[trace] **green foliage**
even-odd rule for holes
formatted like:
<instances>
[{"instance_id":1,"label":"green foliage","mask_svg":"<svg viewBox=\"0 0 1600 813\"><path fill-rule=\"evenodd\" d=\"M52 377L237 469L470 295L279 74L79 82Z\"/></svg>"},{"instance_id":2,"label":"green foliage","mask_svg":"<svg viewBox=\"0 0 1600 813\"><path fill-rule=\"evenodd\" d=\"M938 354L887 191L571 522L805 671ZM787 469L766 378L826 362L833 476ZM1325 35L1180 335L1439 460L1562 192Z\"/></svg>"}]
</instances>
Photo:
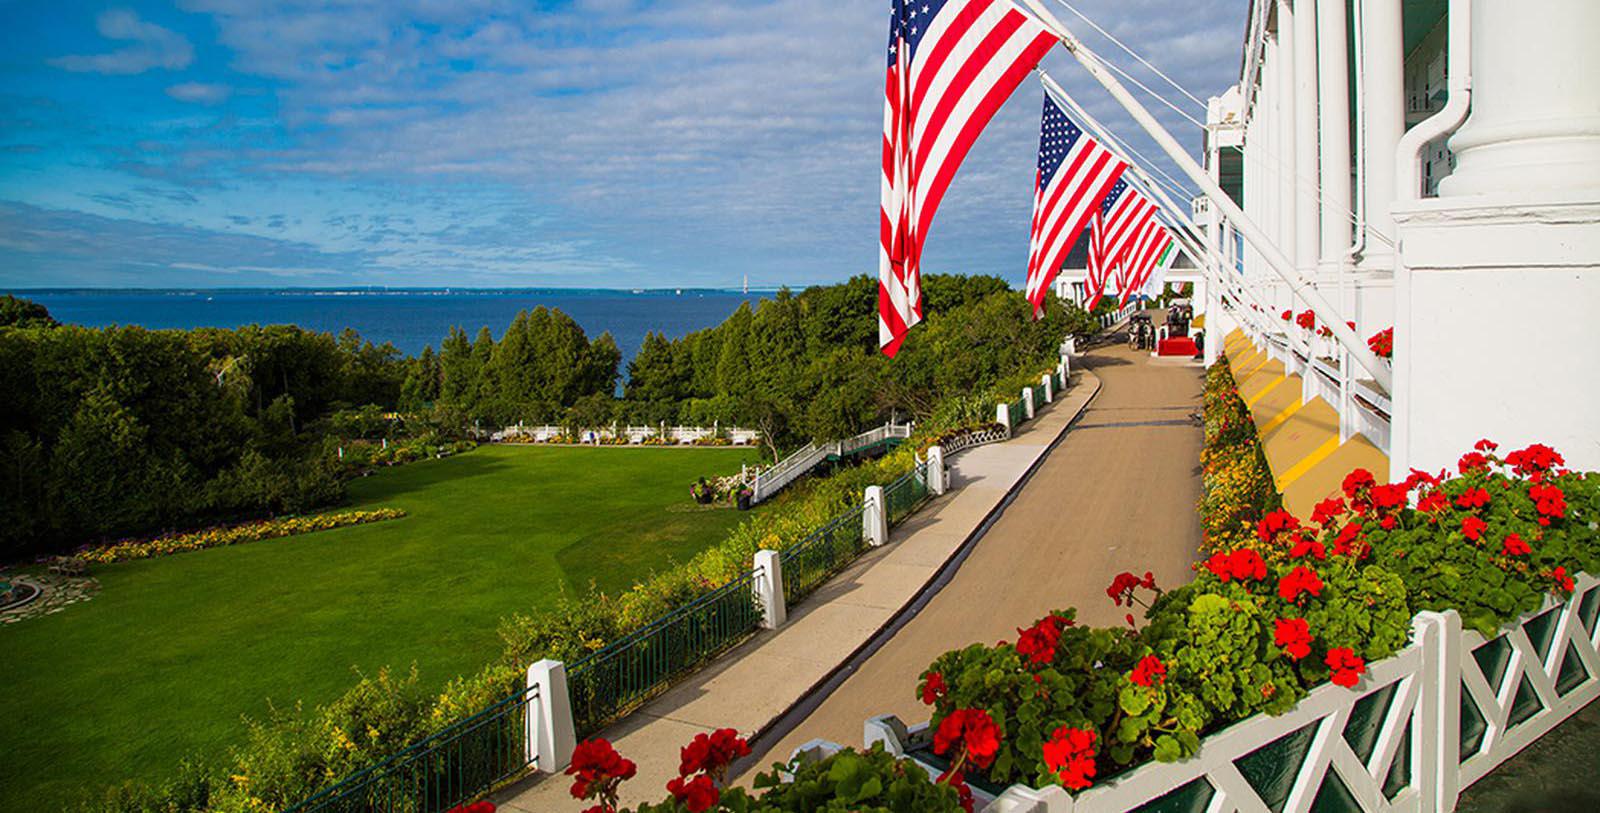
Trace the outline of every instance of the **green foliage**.
<instances>
[{"instance_id":1,"label":"green foliage","mask_svg":"<svg viewBox=\"0 0 1600 813\"><path fill-rule=\"evenodd\" d=\"M49 313L46 307L32 301L7 294L0 297L0 328L7 327L31 328L40 327L54 327L58 324Z\"/></svg>"},{"instance_id":2,"label":"green foliage","mask_svg":"<svg viewBox=\"0 0 1600 813\"><path fill-rule=\"evenodd\" d=\"M910 759L896 758L886 753L879 743L865 751L846 749L820 760L810 761L800 758L788 764L774 764L769 772L758 774L753 781L754 792L736 786L722 791L717 809L731 813L809 813L813 811L847 811L863 813L954 813L963 809L957 792L948 785L934 783L925 771ZM670 798L658 804L642 804L634 813L681 813L684 807Z\"/></svg>"},{"instance_id":3,"label":"green foliage","mask_svg":"<svg viewBox=\"0 0 1600 813\"><path fill-rule=\"evenodd\" d=\"M1232 550L1248 543L1262 517L1281 506L1281 497L1260 441L1252 414L1238 393L1228 360L1224 355L1207 370L1203 394L1204 445L1201 456L1201 499L1198 506L1201 521L1203 549L1211 551Z\"/></svg>"}]
</instances>

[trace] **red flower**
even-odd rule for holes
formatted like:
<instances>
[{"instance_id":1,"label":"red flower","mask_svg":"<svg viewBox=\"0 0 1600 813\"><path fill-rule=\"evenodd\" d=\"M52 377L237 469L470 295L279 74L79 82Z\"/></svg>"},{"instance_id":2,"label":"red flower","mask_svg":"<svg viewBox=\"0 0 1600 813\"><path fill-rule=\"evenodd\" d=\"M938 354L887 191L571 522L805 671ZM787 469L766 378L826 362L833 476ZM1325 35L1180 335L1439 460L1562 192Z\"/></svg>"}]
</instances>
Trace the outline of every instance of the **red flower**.
<instances>
[{"instance_id":1,"label":"red flower","mask_svg":"<svg viewBox=\"0 0 1600 813\"><path fill-rule=\"evenodd\" d=\"M1285 309L1281 314L1281 319L1286 322L1290 321L1293 317L1293 311L1289 309Z\"/></svg>"},{"instance_id":2,"label":"red flower","mask_svg":"<svg viewBox=\"0 0 1600 813\"><path fill-rule=\"evenodd\" d=\"M1368 339L1369 349L1377 356L1381 358L1392 358L1393 348L1393 327L1378 332Z\"/></svg>"},{"instance_id":3,"label":"red flower","mask_svg":"<svg viewBox=\"0 0 1600 813\"><path fill-rule=\"evenodd\" d=\"M681 776L668 782L667 789L673 797L685 806L690 813L702 813L714 806L720 801L720 792L713 781L707 774L697 774L691 779Z\"/></svg>"},{"instance_id":4,"label":"red flower","mask_svg":"<svg viewBox=\"0 0 1600 813\"><path fill-rule=\"evenodd\" d=\"M1345 478L1342 484L1342 489L1347 498L1355 500L1374 485L1376 481L1372 473L1362 468L1358 468L1349 473Z\"/></svg>"},{"instance_id":5,"label":"red flower","mask_svg":"<svg viewBox=\"0 0 1600 813\"><path fill-rule=\"evenodd\" d=\"M1437 511L1449 505L1449 499L1447 495L1441 491L1434 490L1426 493L1418 500L1417 509L1422 512L1429 513Z\"/></svg>"},{"instance_id":6,"label":"red flower","mask_svg":"<svg viewBox=\"0 0 1600 813\"><path fill-rule=\"evenodd\" d=\"M1325 658L1325 663L1333 672L1331 680L1334 684L1348 688L1354 687L1365 670L1365 662L1350 649L1341 647L1330 649Z\"/></svg>"},{"instance_id":7,"label":"red flower","mask_svg":"<svg viewBox=\"0 0 1600 813\"><path fill-rule=\"evenodd\" d=\"M1524 449L1508 453L1505 458L1507 464L1511 465L1520 474L1525 475L1548 471L1557 466L1564 465L1565 461L1560 454L1550 447L1542 444L1533 444Z\"/></svg>"},{"instance_id":8,"label":"red flower","mask_svg":"<svg viewBox=\"0 0 1600 813\"><path fill-rule=\"evenodd\" d=\"M1297 604L1303 593L1309 593L1315 596L1319 596L1324 584L1315 572L1305 566L1297 566L1288 574L1280 579L1278 591L1284 601Z\"/></svg>"},{"instance_id":9,"label":"red flower","mask_svg":"<svg viewBox=\"0 0 1600 813\"><path fill-rule=\"evenodd\" d=\"M1468 489L1455 499L1455 504L1462 509L1473 509L1482 508L1490 503L1490 495L1488 491L1480 486Z\"/></svg>"},{"instance_id":10,"label":"red flower","mask_svg":"<svg viewBox=\"0 0 1600 813\"><path fill-rule=\"evenodd\" d=\"M1370 498L1373 506L1380 510L1398 509L1406 504L1408 489L1402 484L1400 485L1376 485L1371 488Z\"/></svg>"},{"instance_id":11,"label":"red flower","mask_svg":"<svg viewBox=\"0 0 1600 813\"><path fill-rule=\"evenodd\" d=\"M1463 519L1461 526L1461 532L1469 539L1475 541L1480 540L1482 534L1488 527L1486 522L1476 516L1470 515Z\"/></svg>"},{"instance_id":12,"label":"red flower","mask_svg":"<svg viewBox=\"0 0 1600 813\"><path fill-rule=\"evenodd\" d=\"M1222 553L1214 554L1205 561L1205 567L1223 581L1254 579L1258 581L1267 578L1267 563L1261 559L1261 554L1249 549L1241 549L1230 553Z\"/></svg>"},{"instance_id":13,"label":"red flower","mask_svg":"<svg viewBox=\"0 0 1600 813\"><path fill-rule=\"evenodd\" d=\"M1556 485L1550 484L1537 483L1530 486L1528 491L1529 497L1535 501L1536 509L1541 516L1540 525L1549 525L1549 520L1563 518L1566 512L1567 506L1563 490Z\"/></svg>"},{"instance_id":14,"label":"red flower","mask_svg":"<svg viewBox=\"0 0 1600 813\"><path fill-rule=\"evenodd\" d=\"M1481 452L1491 452L1498 449L1498 444L1487 439L1481 439L1474 445L1474 449Z\"/></svg>"},{"instance_id":15,"label":"red flower","mask_svg":"<svg viewBox=\"0 0 1600 813\"><path fill-rule=\"evenodd\" d=\"M1364 527L1361 523L1352 521L1342 527L1334 542L1334 552L1339 555L1352 555L1359 559L1367 556L1370 552L1370 547L1361 536Z\"/></svg>"},{"instance_id":16,"label":"red flower","mask_svg":"<svg viewBox=\"0 0 1600 813\"><path fill-rule=\"evenodd\" d=\"M1430 486L1438 486L1444 477L1446 472L1441 471L1439 475L1432 475L1422 470L1412 469L1410 473L1404 482L1405 488L1409 491L1425 485Z\"/></svg>"},{"instance_id":17,"label":"red flower","mask_svg":"<svg viewBox=\"0 0 1600 813\"><path fill-rule=\"evenodd\" d=\"M1525 541L1516 533L1510 533L1505 538L1503 542L1503 553L1508 556L1516 556L1527 555L1531 553L1531 549Z\"/></svg>"},{"instance_id":18,"label":"red flower","mask_svg":"<svg viewBox=\"0 0 1600 813\"><path fill-rule=\"evenodd\" d=\"M451 809L446 813L495 813L497 807L493 802L486 800L483 800L471 803L459 805Z\"/></svg>"},{"instance_id":19,"label":"red flower","mask_svg":"<svg viewBox=\"0 0 1600 813\"><path fill-rule=\"evenodd\" d=\"M940 672L932 672L928 674L921 693L922 702L927 705L932 705L947 693L948 687Z\"/></svg>"},{"instance_id":20,"label":"red flower","mask_svg":"<svg viewBox=\"0 0 1600 813\"><path fill-rule=\"evenodd\" d=\"M1284 649L1287 655L1294 660L1299 660L1309 655L1313 637L1309 632L1309 625L1305 619L1292 618L1290 619L1277 619L1275 623L1275 644Z\"/></svg>"},{"instance_id":21,"label":"red flower","mask_svg":"<svg viewBox=\"0 0 1600 813\"><path fill-rule=\"evenodd\" d=\"M1475 471L1483 471L1489 468L1489 460L1485 455L1478 452L1467 452L1458 461L1458 470L1463 476Z\"/></svg>"},{"instance_id":22,"label":"red flower","mask_svg":"<svg viewBox=\"0 0 1600 813\"><path fill-rule=\"evenodd\" d=\"M570 764L564 774L576 777L570 792L574 798L585 799L600 797L604 805L607 800L614 805L616 786L636 775L636 766L632 761L621 757L611 744L603 738L595 738L578 744L574 749Z\"/></svg>"},{"instance_id":23,"label":"red flower","mask_svg":"<svg viewBox=\"0 0 1600 813\"><path fill-rule=\"evenodd\" d=\"M1558 566L1550 573L1553 579L1561 590L1568 593L1572 592L1575 587L1574 581L1568 574L1565 566Z\"/></svg>"},{"instance_id":24,"label":"red flower","mask_svg":"<svg viewBox=\"0 0 1600 813\"><path fill-rule=\"evenodd\" d=\"M1166 677L1166 667L1156 656L1145 656L1137 664L1129 675L1129 679L1134 684L1147 687L1163 684Z\"/></svg>"},{"instance_id":25,"label":"red flower","mask_svg":"<svg viewBox=\"0 0 1600 813\"><path fill-rule=\"evenodd\" d=\"M714 731L708 735L704 733L697 734L680 752L680 776L686 777L699 771L716 777L736 759L751 753L747 743L731 727Z\"/></svg>"},{"instance_id":26,"label":"red flower","mask_svg":"<svg viewBox=\"0 0 1600 813\"><path fill-rule=\"evenodd\" d=\"M1339 497L1333 497L1320 502L1315 506L1312 514L1311 521L1320 526L1327 526L1337 517L1343 515L1347 509L1344 499Z\"/></svg>"},{"instance_id":27,"label":"red flower","mask_svg":"<svg viewBox=\"0 0 1600 813\"><path fill-rule=\"evenodd\" d=\"M1057 774L1063 786L1073 790L1081 790L1090 786L1096 773L1096 732L1063 726L1053 732L1050 740L1042 745L1043 760L1050 771Z\"/></svg>"},{"instance_id":28,"label":"red flower","mask_svg":"<svg viewBox=\"0 0 1600 813\"><path fill-rule=\"evenodd\" d=\"M1315 314L1311 309L1307 309L1296 316L1296 324L1305 329L1309 330L1315 327Z\"/></svg>"},{"instance_id":29,"label":"red flower","mask_svg":"<svg viewBox=\"0 0 1600 813\"><path fill-rule=\"evenodd\" d=\"M1142 579L1129 572L1124 572L1117 575L1105 592L1118 606L1122 606L1125 600L1130 607L1134 604L1133 591L1139 587L1154 590L1156 585L1152 572L1147 571Z\"/></svg>"},{"instance_id":30,"label":"red flower","mask_svg":"<svg viewBox=\"0 0 1600 813\"><path fill-rule=\"evenodd\" d=\"M1028 657L1030 663L1036 665L1049 663L1053 660L1063 629L1072 625L1072 621L1064 617L1052 614L1041 619L1028 629L1018 629L1019 637L1016 647L1018 653Z\"/></svg>"},{"instance_id":31,"label":"red flower","mask_svg":"<svg viewBox=\"0 0 1600 813\"><path fill-rule=\"evenodd\" d=\"M966 813L972 813L974 806L974 798L970 787L966 782L962 772L952 772L947 770L936 779L936 783L946 784L956 791L958 795L958 802Z\"/></svg>"},{"instance_id":32,"label":"red flower","mask_svg":"<svg viewBox=\"0 0 1600 813\"><path fill-rule=\"evenodd\" d=\"M999 729L987 712L980 709L958 709L943 719L936 730L934 738L934 750L936 754L944 754L957 744L965 749L967 758L977 767L986 768L992 763L998 751L1000 736Z\"/></svg>"},{"instance_id":33,"label":"red flower","mask_svg":"<svg viewBox=\"0 0 1600 813\"><path fill-rule=\"evenodd\" d=\"M1269 513L1259 522L1257 531L1258 537L1262 542L1273 542L1280 533L1293 531L1299 529L1300 525L1299 520L1288 512L1280 509Z\"/></svg>"},{"instance_id":34,"label":"red flower","mask_svg":"<svg viewBox=\"0 0 1600 813\"><path fill-rule=\"evenodd\" d=\"M1308 536L1301 535L1296 537L1296 541L1290 552L1291 558L1298 558L1310 556L1318 560L1326 560L1326 550L1323 544Z\"/></svg>"}]
</instances>

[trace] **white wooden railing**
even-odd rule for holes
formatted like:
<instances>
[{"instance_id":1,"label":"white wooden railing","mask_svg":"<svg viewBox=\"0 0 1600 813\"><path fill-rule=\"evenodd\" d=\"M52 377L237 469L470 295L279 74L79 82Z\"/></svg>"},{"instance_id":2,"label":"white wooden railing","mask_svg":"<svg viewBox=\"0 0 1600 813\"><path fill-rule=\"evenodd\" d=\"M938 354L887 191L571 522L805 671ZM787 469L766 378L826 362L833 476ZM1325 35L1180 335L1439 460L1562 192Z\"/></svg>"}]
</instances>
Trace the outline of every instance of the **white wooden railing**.
<instances>
[{"instance_id":1,"label":"white wooden railing","mask_svg":"<svg viewBox=\"0 0 1600 813\"><path fill-rule=\"evenodd\" d=\"M1513 621L1493 640L1463 628L1455 611L1419 613L1414 619L1410 644L1389 658L1371 664L1355 690L1325 684L1311 691L1295 708L1280 716L1256 715L1204 738L1197 754L1176 763L1148 763L1073 796L1058 785L1040 789L1015 784L996 797L977 792L987 813L1108 813L1131 810L1165 796L1193 794L1208 813L1256 813L1267 810L1306 813L1326 786L1338 782L1347 793L1338 808L1367 813L1446 813L1455 809L1460 793L1600 695L1600 581L1584 573L1568 600L1547 599L1541 609ZM907 728L891 715L867 721L865 743L882 742L891 753L916 757L931 737L925 725ZM1276 795L1252 782L1241 768L1254 758L1274 762L1272 772L1290 780Z\"/></svg>"},{"instance_id":2,"label":"white wooden railing","mask_svg":"<svg viewBox=\"0 0 1600 813\"><path fill-rule=\"evenodd\" d=\"M663 424L656 426L612 426L579 430L577 441L581 443L594 443L621 438L633 445L643 444L654 437L674 444L689 445L702 440L726 436L732 445L753 445L761 439L761 433L757 430L734 427L669 426ZM516 424L490 434L489 439L494 442L515 441L550 442L569 433L568 427L552 425L530 425Z\"/></svg>"},{"instance_id":3,"label":"white wooden railing","mask_svg":"<svg viewBox=\"0 0 1600 813\"><path fill-rule=\"evenodd\" d=\"M913 424L895 424L891 422L844 440L819 444L814 442L808 444L769 468L757 474L752 489L752 502L758 503L767 499L829 458L853 454L872 445L891 439L904 439L910 437Z\"/></svg>"}]
</instances>

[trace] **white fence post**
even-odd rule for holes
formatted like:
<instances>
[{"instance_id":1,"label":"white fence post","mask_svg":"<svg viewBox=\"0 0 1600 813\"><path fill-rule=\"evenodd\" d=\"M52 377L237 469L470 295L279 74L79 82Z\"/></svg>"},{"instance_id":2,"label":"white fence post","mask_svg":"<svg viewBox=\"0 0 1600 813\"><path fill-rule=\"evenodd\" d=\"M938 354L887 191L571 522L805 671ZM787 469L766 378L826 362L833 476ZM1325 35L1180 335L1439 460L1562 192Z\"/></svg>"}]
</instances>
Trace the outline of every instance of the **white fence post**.
<instances>
[{"instance_id":1,"label":"white fence post","mask_svg":"<svg viewBox=\"0 0 1600 813\"><path fill-rule=\"evenodd\" d=\"M863 532L865 538L871 546L876 547L886 544L888 540L888 520L886 503L882 486L869 486L864 491Z\"/></svg>"},{"instance_id":2,"label":"white fence post","mask_svg":"<svg viewBox=\"0 0 1600 813\"><path fill-rule=\"evenodd\" d=\"M1029 420L1035 419L1036 408L1034 401L1033 391L1031 387L1021 389L1021 396L1025 418Z\"/></svg>"},{"instance_id":3,"label":"white fence post","mask_svg":"<svg viewBox=\"0 0 1600 813\"><path fill-rule=\"evenodd\" d=\"M948 486L944 462L944 452L941 446L936 445L930 447L927 451L926 467L928 488L930 493L936 496L946 493Z\"/></svg>"},{"instance_id":4,"label":"white fence post","mask_svg":"<svg viewBox=\"0 0 1600 813\"><path fill-rule=\"evenodd\" d=\"M780 555L776 550L759 550L754 556L753 565L758 574L752 581L752 589L762 608L762 628L772 630L780 628L786 621L786 609Z\"/></svg>"},{"instance_id":5,"label":"white fence post","mask_svg":"<svg viewBox=\"0 0 1600 813\"><path fill-rule=\"evenodd\" d=\"M1011 434L1010 411L1010 405L1006 403L1001 403L997 405L996 416L996 422L1005 428L1008 438Z\"/></svg>"},{"instance_id":6,"label":"white fence post","mask_svg":"<svg viewBox=\"0 0 1600 813\"><path fill-rule=\"evenodd\" d=\"M576 738L565 666L561 661L546 659L532 664L527 671L527 687L531 695L536 690L537 696L530 699L525 715L527 758L539 771L549 774L559 773L569 764L576 744Z\"/></svg>"},{"instance_id":7,"label":"white fence post","mask_svg":"<svg viewBox=\"0 0 1600 813\"><path fill-rule=\"evenodd\" d=\"M1053 384L1052 376L1049 373L1041 375L1041 383L1044 400L1046 404L1053 403L1054 399Z\"/></svg>"},{"instance_id":8,"label":"white fence post","mask_svg":"<svg viewBox=\"0 0 1600 813\"><path fill-rule=\"evenodd\" d=\"M1460 738L1461 724L1461 664L1463 655L1461 618L1456 612L1433 613L1434 637L1438 643L1437 672L1429 676L1437 685L1437 724L1429 734L1438 738L1434 750L1438 768L1432 789L1434 793L1434 810L1443 813L1454 810L1459 799L1461 774Z\"/></svg>"}]
</instances>

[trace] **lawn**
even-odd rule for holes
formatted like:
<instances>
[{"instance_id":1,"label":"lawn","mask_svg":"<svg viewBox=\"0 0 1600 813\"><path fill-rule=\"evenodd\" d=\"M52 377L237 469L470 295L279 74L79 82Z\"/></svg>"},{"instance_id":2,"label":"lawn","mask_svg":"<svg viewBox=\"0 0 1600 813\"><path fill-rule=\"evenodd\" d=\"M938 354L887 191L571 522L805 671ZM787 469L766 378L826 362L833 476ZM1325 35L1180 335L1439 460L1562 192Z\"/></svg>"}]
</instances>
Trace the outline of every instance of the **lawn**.
<instances>
[{"instance_id":1,"label":"lawn","mask_svg":"<svg viewBox=\"0 0 1600 813\"><path fill-rule=\"evenodd\" d=\"M688 485L699 475L733 471L755 451L727 449L592 449L549 447L486 447L465 455L388 470L351 484L352 503L359 507L399 506L410 514L400 520L95 568L103 589L97 597L53 615L0 628L0 810L49 809L130 777L160 779L188 754L218 755L242 737L241 716L262 716L270 706L325 703L353 683L356 671L416 667L425 685L437 686L492 659L499 652L496 621L511 612L550 605L561 593L595 585L612 592L717 542L740 518L734 510L695 510L688 501Z\"/></svg>"}]
</instances>

